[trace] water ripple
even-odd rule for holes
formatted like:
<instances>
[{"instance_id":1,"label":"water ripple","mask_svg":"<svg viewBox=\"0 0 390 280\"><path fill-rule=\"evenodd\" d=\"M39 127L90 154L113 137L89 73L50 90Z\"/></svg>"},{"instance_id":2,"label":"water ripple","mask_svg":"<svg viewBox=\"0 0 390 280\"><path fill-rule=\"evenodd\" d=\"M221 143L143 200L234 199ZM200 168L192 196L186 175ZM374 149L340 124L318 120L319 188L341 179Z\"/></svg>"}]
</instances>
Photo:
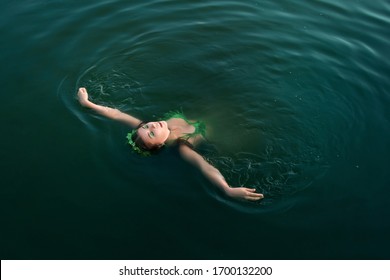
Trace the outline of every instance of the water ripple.
<instances>
[{"instance_id":1,"label":"water ripple","mask_svg":"<svg viewBox=\"0 0 390 280\"><path fill-rule=\"evenodd\" d=\"M320 180L333 163L345 158L362 143L352 140L350 135L363 135L370 125L366 120L371 107L382 108L382 118L389 98L386 90L376 90L371 80L377 80L388 85L387 76L389 65L387 61L378 67L388 45L382 26L389 24L387 3L382 3L382 9L365 4L352 6L336 1L242 1L213 1L196 3L185 1L156 1L128 4L118 1L99 1L78 8L72 17L59 17L53 25L39 34L37 38L44 39L55 35L69 39L63 43L63 48L82 56L88 50L88 60L84 61L84 69L73 82L75 87L83 85L89 87L96 101L136 113L142 116L157 116L166 111L179 108L197 117L207 118L215 129L213 142L220 146L219 152L206 155L209 160L218 166L232 185L252 185L268 196L263 205L292 196ZM242 137L238 139L232 139L231 132ZM222 128L233 127L227 131Z\"/></svg>"}]
</instances>

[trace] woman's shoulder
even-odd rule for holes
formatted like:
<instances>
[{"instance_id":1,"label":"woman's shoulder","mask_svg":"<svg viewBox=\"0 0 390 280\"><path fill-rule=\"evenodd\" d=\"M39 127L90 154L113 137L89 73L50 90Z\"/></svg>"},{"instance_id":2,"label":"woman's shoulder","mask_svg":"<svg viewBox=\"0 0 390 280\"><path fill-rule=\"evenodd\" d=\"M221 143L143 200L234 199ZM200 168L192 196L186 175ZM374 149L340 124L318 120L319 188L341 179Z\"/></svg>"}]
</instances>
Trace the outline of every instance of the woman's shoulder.
<instances>
[{"instance_id":1,"label":"woman's shoulder","mask_svg":"<svg viewBox=\"0 0 390 280\"><path fill-rule=\"evenodd\" d=\"M189 141L189 140L182 138L178 138L176 141L177 145L179 146L184 145L192 149L195 149L194 144Z\"/></svg>"}]
</instances>

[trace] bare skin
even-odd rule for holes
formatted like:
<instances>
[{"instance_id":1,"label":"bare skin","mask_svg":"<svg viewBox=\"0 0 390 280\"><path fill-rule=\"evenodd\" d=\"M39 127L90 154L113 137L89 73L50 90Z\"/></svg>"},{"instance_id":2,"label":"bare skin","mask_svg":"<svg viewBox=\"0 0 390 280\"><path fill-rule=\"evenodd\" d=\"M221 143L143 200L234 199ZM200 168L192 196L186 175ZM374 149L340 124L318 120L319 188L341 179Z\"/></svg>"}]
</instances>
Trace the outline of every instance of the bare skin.
<instances>
[{"instance_id":1,"label":"bare skin","mask_svg":"<svg viewBox=\"0 0 390 280\"><path fill-rule=\"evenodd\" d=\"M263 194L256 193L256 189L243 187L231 187L222 175L219 170L206 161L202 156L186 145L181 144L179 148L181 156L187 161L199 169L206 178L224 192L228 196L239 200L256 201L264 198ZM138 133L147 147L152 147L164 145L166 143L173 142L186 135L195 131L195 128L182 119L177 118L173 118L166 121L154 122L147 123L138 129ZM135 128L141 123L141 120L115 109L95 104L88 99L88 94L86 88L80 88L78 92L78 96L80 104L85 107L93 110L97 113L108 118L118 121ZM201 136L189 138L190 144L195 144L201 140Z\"/></svg>"}]
</instances>

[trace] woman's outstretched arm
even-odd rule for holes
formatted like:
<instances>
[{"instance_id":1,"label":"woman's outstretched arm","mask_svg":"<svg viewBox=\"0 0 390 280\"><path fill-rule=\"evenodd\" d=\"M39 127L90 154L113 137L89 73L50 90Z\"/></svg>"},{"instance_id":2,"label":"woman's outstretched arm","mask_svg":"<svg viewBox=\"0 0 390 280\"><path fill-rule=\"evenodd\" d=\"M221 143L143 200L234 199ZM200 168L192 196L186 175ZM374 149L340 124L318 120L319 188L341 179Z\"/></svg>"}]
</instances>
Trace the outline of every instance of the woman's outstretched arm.
<instances>
[{"instance_id":1,"label":"woman's outstretched arm","mask_svg":"<svg viewBox=\"0 0 390 280\"><path fill-rule=\"evenodd\" d=\"M256 189L252 189L243 187L235 188L230 187L218 169L213 166L206 161L203 157L186 145L180 145L179 150L183 158L201 170L205 177L206 177L214 184L222 190L229 196L233 198L238 199L253 201L260 200L265 196L259 193L255 193Z\"/></svg>"},{"instance_id":2,"label":"woman's outstretched arm","mask_svg":"<svg viewBox=\"0 0 390 280\"><path fill-rule=\"evenodd\" d=\"M88 99L88 94L86 89L84 88L79 88L78 92L78 96L80 104L85 107L89 108L93 110L99 114L108 118L119 121L128 125L134 128L136 128L141 122L140 120L130 115L124 113L117 109L112 108L95 104Z\"/></svg>"}]
</instances>

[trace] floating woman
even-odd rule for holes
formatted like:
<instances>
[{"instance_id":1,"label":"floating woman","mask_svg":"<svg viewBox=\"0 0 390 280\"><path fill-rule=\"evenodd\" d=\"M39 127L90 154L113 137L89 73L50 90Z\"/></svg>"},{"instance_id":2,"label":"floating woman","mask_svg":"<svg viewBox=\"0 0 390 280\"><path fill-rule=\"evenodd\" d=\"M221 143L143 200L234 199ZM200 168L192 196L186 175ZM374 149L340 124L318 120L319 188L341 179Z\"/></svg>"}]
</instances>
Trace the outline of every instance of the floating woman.
<instances>
[{"instance_id":1,"label":"floating woman","mask_svg":"<svg viewBox=\"0 0 390 280\"><path fill-rule=\"evenodd\" d=\"M200 143L205 137L206 128L203 122L189 120L181 113L177 112L165 114L165 120L146 123L131 115L124 113L117 109L99 105L89 101L87 89L79 87L78 96L80 104L85 107L93 110L97 113L108 118L121 122L129 126L134 129L127 135L128 142L132 149L136 152L142 155L151 155L157 151L165 145L167 146L178 145L178 150L183 159L187 161L199 169L208 180L218 187L228 196L236 199L254 201L264 198L263 194L256 193L256 189L241 187L231 187L226 181L219 170L206 161L206 160L192 148Z\"/></svg>"}]
</instances>

